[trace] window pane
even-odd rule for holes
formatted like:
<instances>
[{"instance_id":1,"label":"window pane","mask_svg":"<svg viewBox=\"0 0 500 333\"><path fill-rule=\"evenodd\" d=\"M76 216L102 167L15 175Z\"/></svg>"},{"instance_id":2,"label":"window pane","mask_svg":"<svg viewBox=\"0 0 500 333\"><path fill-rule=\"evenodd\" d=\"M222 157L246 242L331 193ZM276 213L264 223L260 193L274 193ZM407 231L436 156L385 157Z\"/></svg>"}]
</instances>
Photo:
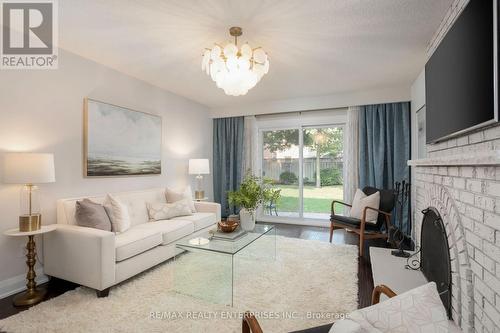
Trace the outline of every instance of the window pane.
<instances>
[{"instance_id":1,"label":"window pane","mask_svg":"<svg viewBox=\"0 0 500 333\"><path fill-rule=\"evenodd\" d=\"M331 202L334 200L343 200L343 127L319 127L317 128L307 128L303 130L303 182L304 186L303 193L303 204L304 218L329 219L331 211ZM341 212L341 206L335 206L336 212Z\"/></svg>"},{"instance_id":2,"label":"window pane","mask_svg":"<svg viewBox=\"0 0 500 333\"><path fill-rule=\"evenodd\" d=\"M277 188L281 189L281 198L276 202L265 203L264 212L267 215L286 217L299 217L299 184L298 180L299 172L299 129L288 129L286 130L263 131L263 176L272 180Z\"/></svg>"}]
</instances>

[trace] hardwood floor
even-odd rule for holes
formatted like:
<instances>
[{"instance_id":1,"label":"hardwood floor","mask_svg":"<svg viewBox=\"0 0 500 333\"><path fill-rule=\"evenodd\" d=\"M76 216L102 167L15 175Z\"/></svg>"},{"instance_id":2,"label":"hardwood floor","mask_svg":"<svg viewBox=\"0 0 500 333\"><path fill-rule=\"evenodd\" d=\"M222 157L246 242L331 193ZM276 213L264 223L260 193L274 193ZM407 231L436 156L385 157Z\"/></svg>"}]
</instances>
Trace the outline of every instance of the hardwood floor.
<instances>
[{"instance_id":1,"label":"hardwood floor","mask_svg":"<svg viewBox=\"0 0 500 333\"><path fill-rule=\"evenodd\" d=\"M359 306L361 308L371 305L371 294L374 286L373 285L371 266L368 255L368 248L371 246L385 246L385 242L373 240L368 242L365 248L365 253L363 257L359 258L358 265L358 282L359 290L358 294ZM277 235L304 239L317 240L329 242L329 230L325 228L284 224L276 224L277 230ZM70 290L74 289L79 286L73 283L53 278L47 283L40 285L47 289L47 300L58 296ZM0 300L0 320L25 310L30 307L13 307L12 300L15 295L13 295ZM358 244L358 239L356 234L350 233L343 230L335 230L334 235L333 243L338 244Z\"/></svg>"}]
</instances>

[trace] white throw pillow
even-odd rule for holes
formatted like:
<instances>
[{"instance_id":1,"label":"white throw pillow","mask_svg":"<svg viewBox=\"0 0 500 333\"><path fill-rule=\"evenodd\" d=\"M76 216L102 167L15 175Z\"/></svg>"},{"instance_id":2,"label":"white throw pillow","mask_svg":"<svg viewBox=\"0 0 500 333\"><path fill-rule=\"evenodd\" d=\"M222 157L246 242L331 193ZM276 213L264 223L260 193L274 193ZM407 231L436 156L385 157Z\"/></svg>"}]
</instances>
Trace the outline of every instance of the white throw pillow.
<instances>
[{"instance_id":1,"label":"white throw pillow","mask_svg":"<svg viewBox=\"0 0 500 333\"><path fill-rule=\"evenodd\" d=\"M349 319L345 319L337 321L332 325L332 326L329 331L329 333L362 333L366 332L362 328L360 324L356 322Z\"/></svg>"},{"instance_id":2,"label":"white throw pillow","mask_svg":"<svg viewBox=\"0 0 500 333\"><path fill-rule=\"evenodd\" d=\"M112 196L108 194L105 199L104 206L109 217L110 218L114 233L118 233L123 232L129 229L131 225L131 222L129 214L128 209L125 204L122 203Z\"/></svg>"},{"instance_id":3,"label":"white throw pillow","mask_svg":"<svg viewBox=\"0 0 500 333\"><path fill-rule=\"evenodd\" d=\"M166 199L167 203L173 203L181 200L186 199L188 203L192 213L195 213L196 211L192 195L192 191L190 186L187 186L185 190L183 191L175 191L168 188L166 188L166 193L165 191Z\"/></svg>"},{"instance_id":4,"label":"white throw pillow","mask_svg":"<svg viewBox=\"0 0 500 333\"><path fill-rule=\"evenodd\" d=\"M174 217L192 215L191 209L189 205L189 201L187 199L183 199L172 203L147 203L148 214L151 221L165 220L170 219Z\"/></svg>"},{"instance_id":5,"label":"white throw pillow","mask_svg":"<svg viewBox=\"0 0 500 333\"><path fill-rule=\"evenodd\" d=\"M357 189L353 200L352 207L350 210L350 217L361 219L364 211L365 207L370 207L375 209L379 209L380 201L380 193L379 191L369 196L359 189ZM378 217L378 212L373 210L367 210L365 220L368 223L376 224Z\"/></svg>"},{"instance_id":6,"label":"white throw pillow","mask_svg":"<svg viewBox=\"0 0 500 333\"><path fill-rule=\"evenodd\" d=\"M400 332L421 333L448 332L450 323L434 282L431 282L427 284L411 290L372 306L355 311L348 315L350 319L360 324L362 328L368 331L371 326L383 332L395 333Z\"/></svg>"}]
</instances>

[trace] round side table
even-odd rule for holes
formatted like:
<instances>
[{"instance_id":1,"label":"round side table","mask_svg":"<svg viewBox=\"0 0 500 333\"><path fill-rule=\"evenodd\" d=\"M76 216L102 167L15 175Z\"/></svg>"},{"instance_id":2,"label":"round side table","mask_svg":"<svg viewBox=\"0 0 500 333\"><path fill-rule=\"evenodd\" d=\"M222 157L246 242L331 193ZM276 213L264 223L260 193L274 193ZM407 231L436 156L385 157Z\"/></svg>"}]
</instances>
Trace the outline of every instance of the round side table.
<instances>
[{"instance_id":1,"label":"round side table","mask_svg":"<svg viewBox=\"0 0 500 333\"><path fill-rule=\"evenodd\" d=\"M56 224L43 226L39 230L27 232L20 232L19 229L11 229L4 232L4 235L12 237L28 237L28 242L26 248L28 252L26 256L27 260L26 263L28 267L28 271L26 276L27 282L26 286L28 290L14 297L13 302L15 306L25 306L34 305L42 301L46 293L46 290L38 288L35 281L36 275L34 268L36 261L36 244L34 239L35 235L38 235L50 232L56 229Z\"/></svg>"}]
</instances>

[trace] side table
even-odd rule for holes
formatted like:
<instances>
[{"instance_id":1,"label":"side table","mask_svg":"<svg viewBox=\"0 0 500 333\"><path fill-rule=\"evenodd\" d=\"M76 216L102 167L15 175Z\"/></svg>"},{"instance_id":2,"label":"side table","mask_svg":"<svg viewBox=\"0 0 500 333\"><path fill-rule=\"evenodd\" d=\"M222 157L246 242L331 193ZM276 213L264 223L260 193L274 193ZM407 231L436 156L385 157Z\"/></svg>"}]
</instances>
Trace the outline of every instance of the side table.
<instances>
[{"instance_id":1,"label":"side table","mask_svg":"<svg viewBox=\"0 0 500 333\"><path fill-rule=\"evenodd\" d=\"M52 225L42 226L40 230L25 232L20 232L19 229L11 229L4 232L4 235L11 237L28 237L28 242L26 248L28 252L26 256L27 260L26 263L28 267L28 271L26 276L27 282L26 286L28 290L14 297L13 302L15 306L25 306L34 305L42 301L47 291L36 287L35 279L36 275L34 268L36 261L36 244L34 239L35 235L38 235L50 232L56 229L56 224Z\"/></svg>"}]
</instances>

